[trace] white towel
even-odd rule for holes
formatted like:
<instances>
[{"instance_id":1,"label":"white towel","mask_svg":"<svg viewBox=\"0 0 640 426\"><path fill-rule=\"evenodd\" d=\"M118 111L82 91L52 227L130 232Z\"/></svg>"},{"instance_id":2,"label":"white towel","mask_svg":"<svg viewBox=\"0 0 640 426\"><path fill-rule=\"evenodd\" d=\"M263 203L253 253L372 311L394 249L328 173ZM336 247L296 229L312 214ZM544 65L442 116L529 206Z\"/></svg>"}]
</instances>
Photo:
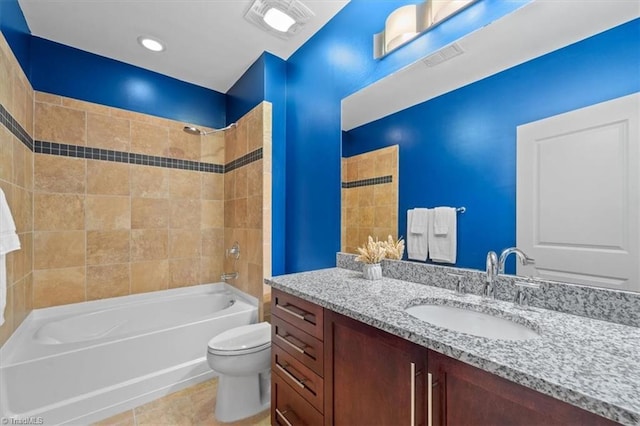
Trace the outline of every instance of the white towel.
<instances>
[{"instance_id":1,"label":"white towel","mask_svg":"<svg viewBox=\"0 0 640 426\"><path fill-rule=\"evenodd\" d=\"M433 262L454 264L456 262L457 246L457 217L455 208L443 208L441 211L442 219L445 223L446 235L437 235L435 228L435 216L432 220L432 226L429 227L428 239L429 251L429 257Z\"/></svg>"},{"instance_id":2,"label":"white towel","mask_svg":"<svg viewBox=\"0 0 640 426\"><path fill-rule=\"evenodd\" d=\"M435 207L434 210L434 222L433 220L434 234L437 236L446 236L449 228L450 214L451 207Z\"/></svg>"},{"instance_id":3,"label":"white towel","mask_svg":"<svg viewBox=\"0 0 640 426\"><path fill-rule=\"evenodd\" d=\"M427 232L421 233L415 233L411 232L413 222L416 218L416 209L407 211L407 253L409 259L414 260L426 261L427 259L429 246L428 243L428 232L430 216L430 210L426 209L419 209L426 211L424 215L426 218L426 226Z\"/></svg>"},{"instance_id":4,"label":"white towel","mask_svg":"<svg viewBox=\"0 0 640 426\"><path fill-rule=\"evenodd\" d=\"M410 227L410 233L415 234L425 234L428 232L429 220L429 209L423 208L414 208L413 211L413 216L412 221Z\"/></svg>"},{"instance_id":5,"label":"white towel","mask_svg":"<svg viewBox=\"0 0 640 426\"><path fill-rule=\"evenodd\" d=\"M0 188L0 325L4 324L4 311L6 306L7 296L6 258L6 254L12 251L20 249L20 242L16 233L15 224L10 211L4 192Z\"/></svg>"}]
</instances>

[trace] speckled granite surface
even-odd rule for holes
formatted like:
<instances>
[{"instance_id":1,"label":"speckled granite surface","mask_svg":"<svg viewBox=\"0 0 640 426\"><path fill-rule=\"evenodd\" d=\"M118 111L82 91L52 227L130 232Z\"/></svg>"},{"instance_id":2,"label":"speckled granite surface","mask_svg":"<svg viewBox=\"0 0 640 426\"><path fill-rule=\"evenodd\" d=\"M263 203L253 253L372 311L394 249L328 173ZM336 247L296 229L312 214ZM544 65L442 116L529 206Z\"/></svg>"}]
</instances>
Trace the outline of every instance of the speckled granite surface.
<instances>
[{"instance_id":1,"label":"speckled granite surface","mask_svg":"<svg viewBox=\"0 0 640 426\"><path fill-rule=\"evenodd\" d=\"M621 291L522 277L499 275L495 285L495 297L500 300L513 301L516 293L514 282L532 282L540 285L539 289L524 289L528 299L527 304L532 306L633 326L640 327L640 293ZM425 284L448 289L454 289L458 278L449 274L462 274L464 284L464 292L478 295L482 294L485 278L484 272L416 262L383 260L382 265L383 275L391 278ZM337 267L360 271L363 265L355 260L355 254L337 253Z\"/></svg>"},{"instance_id":2,"label":"speckled granite surface","mask_svg":"<svg viewBox=\"0 0 640 426\"><path fill-rule=\"evenodd\" d=\"M377 281L363 280L361 272L340 268L321 270L275 277L265 281L272 286L335 311L515 382L624 424L640 425L640 328L532 307L525 309L505 301L484 299L475 295L458 295L444 288L385 277ZM421 302L435 300L442 304L462 305L512 319L522 324L527 324L540 333L541 337L523 341L498 340L472 336L431 325L404 312L405 308Z\"/></svg>"}]
</instances>

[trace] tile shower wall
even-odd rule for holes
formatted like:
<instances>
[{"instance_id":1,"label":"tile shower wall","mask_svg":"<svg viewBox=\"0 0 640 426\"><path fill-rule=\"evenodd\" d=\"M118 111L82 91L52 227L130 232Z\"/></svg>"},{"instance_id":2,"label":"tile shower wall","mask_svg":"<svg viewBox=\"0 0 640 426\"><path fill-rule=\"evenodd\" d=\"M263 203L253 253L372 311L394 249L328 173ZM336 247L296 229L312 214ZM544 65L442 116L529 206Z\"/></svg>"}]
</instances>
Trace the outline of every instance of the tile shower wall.
<instances>
[{"instance_id":1,"label":"tile shower wall","mask_svg":"<svg viewBox=\"0 0 640 426\"><path fill-rule=\"evenodd\" d=\"M189 135L182 131L183 123L44 93L35 92L35 150L33 215L34 237L33 307L38 308L219 281L223 267L222 260L224 232L224 177L222 173L225 158L223 133L204 137Z\"/></svg>"},{"instance_id":2,"label":"tile shower wall","mask_svg":"<svg viewBox=\"0 0 640 426\"><path fill-rule=\"evenodd\" d=\"M238 280L229 280L229 283L250 294L262 301L269 298L269 287L263 285L263 278L271 276L271 184L272 180L271 161L271 139L272 105L268 102L262 102L238 121L238 126L226 133L224 189L224 200L225 248L230 248L235 241L239 242L242 255L236 263L231 259L225 259L224 266L225 272L238 271L240 275ZM235 164L245 164L236 168Z\"/></svg>"},{"instance_id":3,"label":"tile shower wall","mask_svg":"<svg viewBox=\"0 0 640 426\"><path fill-rule=\"evenodd\" d=\"M5 322L0 328L0 346L4 343L32 309L31 295L33 279L32 268L33 224L32 213L33 191L33 153L29 147L33 133L33 90L2 34L0 32L0 187L4 192L13 215L22 249L10 253L6 256L7 278L7 302L4 314Z\"/></svg>"},{"instance_id":4,"label":"tile shower wall","mask_svg":"<svg viewBox=\"0 0 640 426\"><path fill-rule=\"evenodd\" d=\"M355 253L357 247L362 245L366 242L369 235L375 238L387 240L388 234L397 239L398 229L398 144L389 147L342 159L342 172L341 247L343 252Z\"/></svg>"}]
</instances>

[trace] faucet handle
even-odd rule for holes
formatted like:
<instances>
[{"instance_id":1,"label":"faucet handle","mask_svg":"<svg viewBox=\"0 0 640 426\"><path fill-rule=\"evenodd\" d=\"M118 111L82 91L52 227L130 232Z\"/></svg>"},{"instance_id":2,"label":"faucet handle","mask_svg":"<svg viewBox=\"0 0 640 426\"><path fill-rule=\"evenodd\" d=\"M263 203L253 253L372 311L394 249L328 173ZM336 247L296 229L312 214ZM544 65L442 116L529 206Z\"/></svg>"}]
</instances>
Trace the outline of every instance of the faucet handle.
<instances>
[{"instance_id":1,"label":"faucet handle","mask_svg":"<svg viewBox=\"0 0 640 426\"><path fill-rule=\"evenodd\" d=\"M456 293L464 293L462 279L464 276L464 274L457 273L447 272L447 275L451 277L457 278L456 286L455 291L456 289Z\"/></svg>"},{"instance_id":2,"label":"faucet handle","mask_svg":"<svg viewBox=\"0 0 640 426\"><path fill-rule=\"evenodd\" d=\"M513 301L519 305L523 305L527 299L527 294L523 291L525 288L536 289L540 289L542 284L533 282L515 281L516 290L516 294Z\"/></svg>"}]
</instances>

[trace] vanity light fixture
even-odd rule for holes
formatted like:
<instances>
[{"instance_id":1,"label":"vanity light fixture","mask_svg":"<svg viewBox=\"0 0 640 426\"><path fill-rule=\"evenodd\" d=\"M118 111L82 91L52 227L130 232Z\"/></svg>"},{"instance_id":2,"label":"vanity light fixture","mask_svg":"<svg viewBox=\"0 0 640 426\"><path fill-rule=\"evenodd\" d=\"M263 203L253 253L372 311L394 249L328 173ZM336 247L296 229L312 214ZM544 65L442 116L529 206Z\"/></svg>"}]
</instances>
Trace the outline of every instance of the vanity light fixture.
<instances>
[{"instance_id":1,"label":"vanity light fixture","mask_svg":"<svg viewBox=\"0 0 640 426\"><path fill-rule=\"evenodd\" d=\"M379 59L430 29L450 18L478 0L426 0L420 4L403 6L395 10L387 17L384 30L378 33L373 36L374 46L374 58Z\"/></svg>"},{"instance_id":2,"label":"vanity light fixture","mask_svg":"<svg viewBox=\"0 0 640 426\"><path fill-rule=\"evenodd\" d=\"M156 39L149 37L145 36L142 36L138 37L138 42L145 48L151 51L156 52L160 52L165 50L165 45L164 47L163 43Z\"/></svg>"},{"instance_id":3,"label":"vanity light fixture","mask_svg":"<svg viewBox=\"0 0 640 426\"><path fill-rule=\"evenodd\" d=\"M299 0L255 0L244 15L246 20L271 34L283 39L288 39L298 32L303 26L307 22L314 16L313 12Z\"/></svg>"}]
</instances>

